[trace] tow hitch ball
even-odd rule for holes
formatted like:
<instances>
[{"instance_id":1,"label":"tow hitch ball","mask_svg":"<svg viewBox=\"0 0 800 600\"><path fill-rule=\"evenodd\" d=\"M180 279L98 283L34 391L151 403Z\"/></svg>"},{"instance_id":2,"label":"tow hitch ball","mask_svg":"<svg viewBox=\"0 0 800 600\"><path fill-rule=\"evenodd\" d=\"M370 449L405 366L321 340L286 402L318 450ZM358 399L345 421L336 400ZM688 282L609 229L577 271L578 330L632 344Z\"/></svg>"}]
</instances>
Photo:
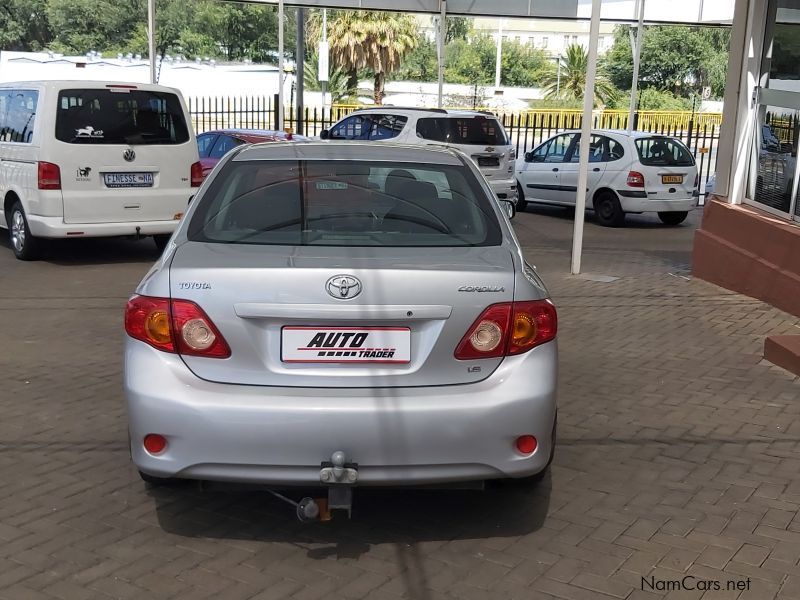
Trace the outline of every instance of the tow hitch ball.
<instances>
[{"instance_id":1,"label":"tow hitch ball","mask_svg":"<svg viewBox=\"0 0 800 600\"><path fill-rule=\"evenodd\" d=\"M327 487L328 493L327 498L317 498L305 497L296 502L274 491L269 490L272 495L294 506L299 521L304 523L317 520L324 521L330 521L332 517L331 510L345 510L350 519L352 507L352 496L353 486L358 480L358 465L347 461L344 451L336 451L331 456L331 460L321 463L320 482Z\"/></svg>"}]
</instances>

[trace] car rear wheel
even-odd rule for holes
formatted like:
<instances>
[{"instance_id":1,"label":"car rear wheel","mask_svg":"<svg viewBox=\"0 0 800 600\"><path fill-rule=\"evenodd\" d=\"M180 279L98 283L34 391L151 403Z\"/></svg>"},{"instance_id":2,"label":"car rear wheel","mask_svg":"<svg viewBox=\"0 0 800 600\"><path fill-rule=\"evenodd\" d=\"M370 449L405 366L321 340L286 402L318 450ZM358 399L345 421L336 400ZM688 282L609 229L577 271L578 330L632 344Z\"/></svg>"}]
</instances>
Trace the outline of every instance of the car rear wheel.
<instances>
[{"instance_id":1,"label":"car rear wheel","mask_svg":"<svg viewBox=\"0 0 800 600\"><path fill-rule=\"evenodd\" d=\"M671 212L659 212L658 215L661 221L665 224L671 226L676 226L682 223L686 219L688 215L688 211L673 211Z\"/></svg>"},{"instance_id":2,"label":"car rear wheel","mask_svg":"<svg viewBox=\"0 0 800 600\"><path fill-rule=\"evenodd\" d=\"M594 209L598 223L604 226L611 227L619 227L624 224L625 216L618 199L615 194L609 191L605 191L599 193L594 200Z\"/></svg>"},{"instance_id":3,"label":"car rear wheel","mask_svg":"<svg viewBox=\"0 0 800 600\"><path fill-rule=\"evenodd\" d=\"M521 212L525 210L528 204L525 199L523 190L522 186L518 180L517 185L517 191L518 193L516 207L517 212Z\"/></svg>"},{"instance_id":4,"label":"car rear wheel","mask_svg":"<svg viewBox=\"0 0 800 600\"><path fill-rule=\"evenodd\" d=\"M10 243L15 255L17 259L28 261L38 259L39 255L40 245L39 240L31 234L21 202L18 199L12 206L7 216L7 221Z\"/></svg>"},{"instance_id":5,"label":"car rear wheel","mask_svg":"<svg viewBox=\"0 0 800 600\"><path fill-rule=\"evenodd\" d=\"M160 234L158 235L154 235L153 238L155 244L159 251L163 252L171 236L164 234Z\"/></svg>"}]
</instances>

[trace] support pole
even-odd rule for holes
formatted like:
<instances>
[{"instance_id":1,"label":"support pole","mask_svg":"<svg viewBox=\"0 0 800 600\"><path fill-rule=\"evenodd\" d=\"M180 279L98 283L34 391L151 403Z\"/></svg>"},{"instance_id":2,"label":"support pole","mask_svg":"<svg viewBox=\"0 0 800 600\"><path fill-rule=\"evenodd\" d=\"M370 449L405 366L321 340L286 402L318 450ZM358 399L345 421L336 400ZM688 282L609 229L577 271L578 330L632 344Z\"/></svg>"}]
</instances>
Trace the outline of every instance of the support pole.
<instances>
[{"instance_id":1,"label":"support pole","mask_svg":"<svg viewBox=\"0 0 800 600\"><path fill-rule=\"evenodd\" d=\"M276 129L281 132L284 128L284 0L279 0L278 5L278 100Z\"/></svg>"},{"instance_id":2,"label":"support pole","mask_svg":"<svg viewBox=\"0 0 800 600\"><path fill-rule=\"evenodd\" d=\"M634 126L634 119L638 103L637 92L638 94L638 83L640 67L640 60L643 43L644 28L643 26L645 6L645 0L637 0L638 20L635 45L632 49L634 54L633 57L633 67L630 108L628 123L628 133L632 133Z\"/></svg>"},{"instance_id":3,"label":"support pole","mask_svg":"<svg viewBox=\"0 0 800 600\"><path fill-rule=\"evenodd\" d=\"M503 22L502 17L499 21L496 58L495 88L500 88L501 76L502 48L502 36Z\"/></svg>"},{"instance_id":4,"label":"support pole","mask_svg":"<svg viewBox=\"0 0 800 600\"><path fill-rule=\"evenodd\" d=\"M324 79L320 78L322 89L322 99L323 111L325 106L327 106L327 89L329 76L328 57L327 24L327 9L323 8L322 42L319 49L320 73L322 73L322 62L324 61ZM323 50L324 51L324 60L323 58Z\"/></svg>"},{"instance_id":5,"label":"support pole","mask_svg":"<svg viewBox=\"0 0 800 600\"><path fill-rule=\"evenodd\" d=\"M438 66L438 108L442 108L443 104L443 97L445 49L446 27L446 0L440 0L440 6L439 27L437 44Z\"/></svg>"},{"instance_id":6,"label":"support pole","mask_svg":"<svg viewBox=\"0 0 800 600\"><path fill-rule=\"evenodd\" d=\"M155 0L148 0L148 48L150 63L150 83L153 84L157 83L156 70L156 25L155 4Z\"/></svg>"},{"instance_id":7,"label":"support pole","mask_svg":"<svg viewBox=\"0 0 800 600\"><path fill-rule=\"evenodd\" d=\"M296 112L296 133L300 135L304 135L304 65L305 51L304 28L304 7L297 7L297 30L296 53L296 66L295 70L296 76L297 99Z\"/></svg>"},{"instance_id":8,"label":"support pole","mask_svg":"<svg viewBox=\"0 0 800 600\"><path fill-rule=\"evenodd\" d=\"M588 60L584 98L583 118L581 134L579 172L576 196L576 207L574 224L571 272L574 275L580 274L583 234L585 215L589 160L596 73L597 69L598 43L599 35L601 0L592 0L592 6Z\"/></svg>"}]
</instances>

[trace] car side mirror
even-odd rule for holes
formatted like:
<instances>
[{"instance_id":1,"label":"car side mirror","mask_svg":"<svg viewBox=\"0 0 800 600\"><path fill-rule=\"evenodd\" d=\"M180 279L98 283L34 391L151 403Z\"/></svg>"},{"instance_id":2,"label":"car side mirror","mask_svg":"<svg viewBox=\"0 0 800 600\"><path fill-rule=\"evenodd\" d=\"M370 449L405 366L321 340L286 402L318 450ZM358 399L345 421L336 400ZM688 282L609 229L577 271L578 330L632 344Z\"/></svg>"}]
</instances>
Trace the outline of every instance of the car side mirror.
<instances>
[{"instance_id":1,"label":"car side mirror","mask_svg":"<svg viewBox=\"0 0 800 600\"><path fill-rule=\"evenodd\" d=\"M505 199L500 199L501 207L506 215L509 219L513 219L516 214L516 205L513 201Z\"/></svg>"},{"instance_id":2,"label":"car side mirror","mask_svg":"<svg viewBox=\"0 0 800 600\"><path fill-rule=\"evenodd\" d=\"M330 134L329 131L330 130L324 129L320 132L320 139L325 140L329 139Z\"/></svg>"},{"instance_id":3,"label":"car side mirror","mask_svg":"<svg viewBox=\"0 0 800 600\"><path fill-rule=\"evenodd\" d=\"M524 161L527 162L532 162L533 160L533 153L529 151L524 154Z\"/></svg>"}]
</instances>

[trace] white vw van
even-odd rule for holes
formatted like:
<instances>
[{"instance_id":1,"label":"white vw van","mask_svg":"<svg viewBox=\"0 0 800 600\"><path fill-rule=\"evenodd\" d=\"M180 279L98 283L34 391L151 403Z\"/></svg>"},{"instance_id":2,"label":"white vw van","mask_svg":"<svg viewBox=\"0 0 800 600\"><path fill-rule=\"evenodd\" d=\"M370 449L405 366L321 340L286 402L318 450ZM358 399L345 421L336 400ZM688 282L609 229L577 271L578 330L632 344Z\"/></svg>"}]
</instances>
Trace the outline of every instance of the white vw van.
<instances>
[{"instance_id":1,"label":"white vw van","mask_svg":"<svg viewBox=\"0 0 800 600\"><path fill-rule=\"evenodd\" d=\"M40 238L131 236L153 236L159 248L163 248L186 208L190 198L203 179L197 146L185 103L178 90L156 85L78 81L0 83L0 198L3 202L4 218L0 220L0 226L8 228L12 248L18 259L31 260L37 257Z\"/></svg>"}]
</instances>

